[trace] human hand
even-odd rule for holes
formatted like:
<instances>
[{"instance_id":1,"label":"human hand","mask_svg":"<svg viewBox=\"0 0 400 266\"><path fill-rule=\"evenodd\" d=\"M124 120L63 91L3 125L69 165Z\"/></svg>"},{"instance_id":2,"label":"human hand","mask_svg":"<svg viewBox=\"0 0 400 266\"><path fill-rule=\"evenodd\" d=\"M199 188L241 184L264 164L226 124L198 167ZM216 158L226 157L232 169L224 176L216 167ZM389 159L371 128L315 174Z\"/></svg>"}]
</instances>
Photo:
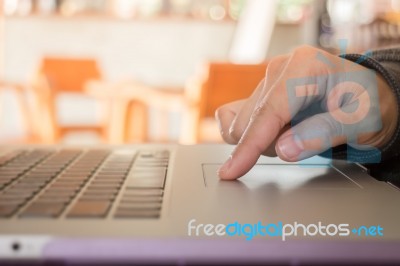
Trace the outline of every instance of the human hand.
<instances>
[{"instance_id":1,"label":"human hand","mask_svg":"<svg viewBox=\"0 0 400 266\"><path fill-rule=\"evenodd\" d=\"M373 71L360 65L312 47L304 46L297 49L290 54L276 57L269 61L265 77L249 98L224 105L217 110L216 117L219 123L223 139L230 144L237 144L230 157L219 170L218 175L223 179L235 179L243 175L251 169L261 155L274 156L278 155L281 159L291 162L298 161L318 154L332 147L347 143L357 149L365 149L372 146L378 148L384 146L391 138L397 126L397 101L392 91L384 79ZM295 83L304 80L304 85ZM356 82L351 81L356 76Z\"/></svg>"}]
</instances>

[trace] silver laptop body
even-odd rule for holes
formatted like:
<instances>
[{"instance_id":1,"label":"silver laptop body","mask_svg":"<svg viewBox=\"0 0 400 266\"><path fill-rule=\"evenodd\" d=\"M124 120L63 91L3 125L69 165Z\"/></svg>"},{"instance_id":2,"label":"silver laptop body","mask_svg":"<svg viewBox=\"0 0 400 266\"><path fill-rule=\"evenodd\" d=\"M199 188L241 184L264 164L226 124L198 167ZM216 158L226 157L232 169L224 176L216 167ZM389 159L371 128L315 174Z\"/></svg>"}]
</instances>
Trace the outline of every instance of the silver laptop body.
<instances>
[{"instance_id":1,"label":"silver laptop body","mask_svg":"<svg viewBox=\"0 0 400 266\"><path fill-rule=\"evenodd\" d=\"M343 161L331 161L316 157L309 162L287 163L275 158L263 157L248 174L236 181L220 181L215 173L234 147L225 145L202 145L190 146L168 145L134 145L117 147L64 147L60 146L2 147L0 163L0 261L24 260L29 261L104 262L195 263L248 263L252 262L289 263L335 263L348 262L389 263L400 262L400 191L395 185L375 180L361 166Z\"/></svg>"}]
</instances>

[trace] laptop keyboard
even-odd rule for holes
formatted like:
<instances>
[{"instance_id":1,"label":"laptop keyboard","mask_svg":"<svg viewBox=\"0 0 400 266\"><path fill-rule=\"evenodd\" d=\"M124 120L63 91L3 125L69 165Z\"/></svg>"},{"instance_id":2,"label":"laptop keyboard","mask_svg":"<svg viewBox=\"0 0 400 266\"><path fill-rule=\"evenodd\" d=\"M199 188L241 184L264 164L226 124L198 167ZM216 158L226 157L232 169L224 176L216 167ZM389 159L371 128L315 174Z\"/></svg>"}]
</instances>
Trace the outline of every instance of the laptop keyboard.
<instances>
[{"instance_id":1,"label":"laptop keyboard","mask_svg":"<svg viewBox=\"0 0 400 266\"><path fill-rule=\"evenodd\" d=\"M113 152L109 150L24 150L14 151L0 158L0 218L8 218L15 217L19 219L38 218L47 218L51 219L62 218L70 219L81 218L159 218L163 200L165 180L168 168L169 152L164 150L131 152Z\"/></svg>"}]
</instances>

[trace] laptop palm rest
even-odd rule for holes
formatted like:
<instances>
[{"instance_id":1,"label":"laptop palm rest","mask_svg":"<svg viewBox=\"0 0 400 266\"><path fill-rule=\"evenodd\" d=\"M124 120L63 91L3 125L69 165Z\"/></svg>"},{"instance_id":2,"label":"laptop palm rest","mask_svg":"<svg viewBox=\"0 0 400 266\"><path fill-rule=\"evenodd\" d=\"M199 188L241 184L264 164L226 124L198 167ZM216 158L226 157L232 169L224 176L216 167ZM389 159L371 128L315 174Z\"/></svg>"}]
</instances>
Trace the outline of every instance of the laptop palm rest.
<instances>
[{"instance_id":1,"label":"laptop palm rest","mask_svg":"<svg viewBox=\"0 0 400 266\"><path fill-rule=\"evenodd\" d=\"M359 189L362 187L353 180L329 165L308 165L286 164L256 164L246 175L235 181L221 181L217 175L217 171L221 164L203 164L203 171L204 183L207 188L230 189L245 188L251 190L267 189L282 190L309 189Z\"/></svg>"}]
</instances>

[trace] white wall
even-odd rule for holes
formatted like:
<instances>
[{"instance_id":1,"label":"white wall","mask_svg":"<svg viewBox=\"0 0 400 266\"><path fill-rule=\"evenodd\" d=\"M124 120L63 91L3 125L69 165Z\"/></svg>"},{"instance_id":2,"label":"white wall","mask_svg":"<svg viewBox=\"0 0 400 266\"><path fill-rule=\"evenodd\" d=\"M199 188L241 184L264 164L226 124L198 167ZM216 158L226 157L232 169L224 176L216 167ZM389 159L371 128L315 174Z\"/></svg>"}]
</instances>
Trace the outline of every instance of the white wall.
<instances>
[{"instance_id":1,"label":"white wall","mask_svg":"<svg viewBox=\"0 0 400 266\"><path fill-rule=\"evenodd\" d=\"M233 22L226 22L216 23L205 21L181 20L143 20L127 21L110 19L90 18L78 18L68 19L57 17L31 17L22 18L7 18L5 22L4 49L4 72L6 78L17 81L24 81L34 69L43 55L90 56L97 57L107 79L114 80L128 77L135 78L149 83L161 85L182 85L188 76L194 72L196 66L204 59L221 60L226 59L235 25Z\"/></svg>"}]
</instances>

